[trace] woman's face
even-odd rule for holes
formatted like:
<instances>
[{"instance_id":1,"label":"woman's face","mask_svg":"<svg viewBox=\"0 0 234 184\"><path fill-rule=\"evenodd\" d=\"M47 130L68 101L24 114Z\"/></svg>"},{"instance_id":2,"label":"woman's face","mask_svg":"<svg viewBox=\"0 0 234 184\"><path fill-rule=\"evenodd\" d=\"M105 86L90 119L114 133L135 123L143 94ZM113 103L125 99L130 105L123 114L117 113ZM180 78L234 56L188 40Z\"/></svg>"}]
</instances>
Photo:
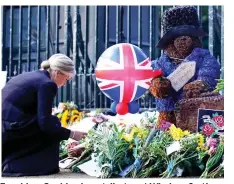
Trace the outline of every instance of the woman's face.
<instances>
[{"instance_id":1,"label":"woman's face","mask_svg":"<svg viewBox=\"0 0 234 184\"><path fill-rule=\"evenodd\" d=\"M58 88L64 86L66 83L70 78L70 77L64 74L59 71L56 71L56 76L54 78L54 82L57 84Z\"/></svg>"}]
</instances>

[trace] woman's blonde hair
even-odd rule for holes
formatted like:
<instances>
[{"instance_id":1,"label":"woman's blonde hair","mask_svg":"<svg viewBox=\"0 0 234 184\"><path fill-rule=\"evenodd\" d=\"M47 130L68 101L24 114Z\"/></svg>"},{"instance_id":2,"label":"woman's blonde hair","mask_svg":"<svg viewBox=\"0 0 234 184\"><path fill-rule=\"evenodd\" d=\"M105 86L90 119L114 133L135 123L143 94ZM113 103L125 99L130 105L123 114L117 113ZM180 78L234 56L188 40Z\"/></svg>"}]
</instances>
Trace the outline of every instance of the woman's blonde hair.
<instances>
[{"instance_id":1,"label":"woman's blonde hair","mask_svg":"<svg viewBox=\"0 0 234 184\"><path fill-rule=\"evenodd\" d=\"M55 54L51 56L48 60L42 62L41 65L41 69L44 70L53 70L60 71L62 73L71 77L73 77L76 73L74 62L68 57L66 55L62 54L58 53L60 54Z\"/></svg>"}]
</instances>

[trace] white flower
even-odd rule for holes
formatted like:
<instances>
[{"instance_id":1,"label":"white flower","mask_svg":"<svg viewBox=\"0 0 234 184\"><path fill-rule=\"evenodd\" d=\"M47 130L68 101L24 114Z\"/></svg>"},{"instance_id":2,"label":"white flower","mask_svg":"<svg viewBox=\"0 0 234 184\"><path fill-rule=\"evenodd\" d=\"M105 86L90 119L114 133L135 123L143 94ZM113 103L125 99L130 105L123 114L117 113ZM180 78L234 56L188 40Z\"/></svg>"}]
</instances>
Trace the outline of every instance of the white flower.
<instances>
[{"instance_id":1,"label":"white flower","mask_svg":"<svg viewBox=\"0 0 234 184\"><path fill-rule=\"evenodd\" d=\"M63 102L62 104L61 101L58 106L58 108L57 113L61 113L65 110L65 106Z\"/></svg>"},{"instance_id":2,"label":"white flower","mask_svg":"<svg viewBox=\"0 0 234 184\"><path fill-rule=\"evenodd\" d=\"M76 106L74 102L72 100L69 105L73 108L77 107Z\"/></svg>"},{"instance_id":3,"label":"white flower","mask_svg":"<svg viewBox=\"0 0 234 184\"><path fill-rule=\"evenodd\" d=\"M56 107L55 107L53 108L52 109L52 115L55 115L62 112L61 110Z\"/></svg>"}]
</instances>

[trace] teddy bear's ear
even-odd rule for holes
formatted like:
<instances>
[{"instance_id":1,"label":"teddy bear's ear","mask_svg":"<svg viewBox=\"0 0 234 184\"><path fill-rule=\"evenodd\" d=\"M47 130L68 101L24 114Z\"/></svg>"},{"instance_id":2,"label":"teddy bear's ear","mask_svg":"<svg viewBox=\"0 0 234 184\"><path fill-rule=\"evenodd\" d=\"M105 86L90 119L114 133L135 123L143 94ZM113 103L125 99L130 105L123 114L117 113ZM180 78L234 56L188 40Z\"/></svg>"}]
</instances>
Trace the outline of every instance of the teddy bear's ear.
<instances>
[{"instance_id":1,"label":"teddy bear's ear","mask_svg":"<svg viewBox=\"0 0 234 184\"><path fill-rule=\"evenodd\" d=\"M161 49L165 49L169 43L177 37L182 36L189 36L200 37L208 35L201 29L196 8L192 6L176 6L178 7L171 8L165 11L162 17L163 34L162 38L158 41L157 47Z\"/></svg>"}]
</instances>

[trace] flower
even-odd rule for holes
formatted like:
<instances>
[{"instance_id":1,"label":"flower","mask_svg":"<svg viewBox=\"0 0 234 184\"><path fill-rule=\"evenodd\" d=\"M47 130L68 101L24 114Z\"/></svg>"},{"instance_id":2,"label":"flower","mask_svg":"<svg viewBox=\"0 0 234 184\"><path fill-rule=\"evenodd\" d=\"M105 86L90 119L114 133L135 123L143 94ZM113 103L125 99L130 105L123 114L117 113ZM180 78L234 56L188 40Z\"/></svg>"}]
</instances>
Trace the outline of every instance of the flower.
<instances>
[{"instance_id":1,"label":"flower","mask_svg":"<svg viewBox=\"0 0 234 184\"><path fill-rule=\"evenodd\" d=\"M198 146L197 150L207 150L207 147L205 146L204 137L202 134L197 133L198 139L197 140Z\"/></svg>"},{"instance_id":2,"label":"flower","mask_svg":"<svg viewBox=\"0 0 234 184\"><path fill-rule=\"evenodd\" d=\"M217 139L209 137L210 138L207 138L206 142L207 140L207 146L210 147L217 147Z\"/></svg>"},{"instance_id":3,"label":"flower","mask_svg":"<svg viewBox=\"0 0 234 184\"><path fill-rule=\"evenodd\" d=\"M77 121L81 120L84 116L85 113L78 110L76 105L72 102L62 103L60 102L58 106L58 108L54 108L54 115L55 115L60 119L62 126L63 127L67 127L71 124L72 124Z\"/></svg>"},{"instance_id":4,"label":"flower","mask_svg":"<svg viewBox=\"0 0 234 184\"><path fill-rule=\"evenodd\" d=\"M62 114L60 113L56 116L60 119L62 116Z\"/></svg>"},{"instance_id":5,"label":"flower","mask_svg":"<svg viewBox=\"0 0 234 184\"><path fill-rule=\"evenodd\" d=\"M173 124L171 124L171 125L168 132L169 132L169 133L172 137L174 140L179 140L184 137L187 136L191 135L190 134L190 132L186 130L184 132L182 129L178 128Z\"/></svg>"},{"instance_id":6,"label":"flower","mask_svg":"<svg viewBox=\"0 0 234 184\"><path fill-rule=\"evenodd\" d=\"M61 112L62 112L67 109L66 105L63 103L59 103L58 107L58 111Z\"/></svg>"},{"instance_id":7,"label":"flower","mask_svg":"<svg viewBox=\"0 0 234 184\"><path fill-rule=\"evenodd\" d=\"M145 130L141 128L135 126L130 130L132 131L128 134L126 134L123 136L121 137L124 138L127 142L131 142L135 134L136 134L137 137L141 139L147 138L146 137L148 134L148 130Z\"/></svg>"},{"instance_id":8,"label":"flower","mask_svg":"<svg viewBox=\"0 0 234 184\"><path fill-rule=\"evenodd\" d=\"M92 118L92 121L96 123L101 123L108 120L103 114L98 114L98 115Z\"/></svg>"},{"instance_id":9,"label":"flower","mask_svg":"<svg viewBox=\"0 0 234 184\"><path fill-rule=\"evenodd\" d=\"M69 112L70 111L66 110L65 111L63 114L61 119L62 127L65 127L65 129L68 125L67 121L69 117Z\"/></svg>"},{"instance_id":10,"label":"flower","mask_svg":"<svg viewBox=\"0 0 234 184\"><path fill-rule=\"evenodd\" d=\"M123 126L123 127L127 125L123 122L121 122L120 121L119 126Z\"/></svg>"},{"instance_id":11,"label":"flower","mask_svg":"<svg viewBox=\"0 0 234 184\"><path fill-rule=\"evenodd\" d=\"M161 123L159 123L158 127L160 130L167 131L170 127L172 124L171 123L164 120L162 120Z\"/></svg>"},{"instance_id":12,"label":"flower","mask_svg":"<svg viewBox=\"0 0 234 184\"><path fill-rule=\"evenodd\" d=\"M212 147L214 146L210 147L209 151L208 152L209 155L211 155L215 153L217 149L217 147Z\"/></svg>"},{"instance_id":13,"label":"flower","mask_svg":"<svg viewBox=\"0 0 234 184\"><path fill-rule=\"evenodd\" d=\"M130 133L131 134L127 134L121 137L124 139L128 142L131 142L134 136L135 132L135 131L133 128Z\"/></svg>"},{"instance_id":14,"label":"flower","mask_svg":"<svg viewBox=\"0 0 234 184\"><path fill-rule=\"evenodd\" d=\"M214 131L214 127L212 125L208 124L204 124L202 128L202 133L206 135L211 135Z\"/></svg>"},{"instance_id":15,"label":"flower","mask_svg":"<svg viewBox=\"0 0 234 184\"><path fill-rule=\"evenodd\" d=\"M175 128L177 127L173 124L172 124L169 129L169 133L172 137L174 140L178 140L182 138L183 136L184 138L184 132L179 128Z\"/></svg>"},{"instance_id":16,"label":"flower","mask_svg":"<svg viewBox=\"0 0 234 184\"><path fill-rule=\"evenodd\" d=\"M72 123L73 123L80 120L82 117L81 115L73 115L70 120Z\"/></svg>"},{"instance_id":17,"label":"flower","mask_svg":"<svg viewBox=\"0 0 234 184\"><path fill-rule=\"evenodd\" d=\"M190 132L186 130L182 133L184 133L184 136L186 136L190 135Z\"/></svg>"},{"instance_id":18,"label":"flower","mask_svg":"<svg viewBox=\"0 0 234 184\"><path fill-rule=\"evenodd\" d=\"M148 130L147 129L143 129L138 127L134 127L133 130L136 134L136 136L140 138L141 139L147 138L146 137L148 134Z\"/></svg>"},{"instance_id":19,"label":"flower","mask_svg":"<svg viewBox=\"0 0 234 184\"><path fill-rule=\"evenodd\" d=\"M76 109L72 110L71 114L72 112L72 115L78 115L82 112L80 112Z\"/></svg>"},{"instance_id":20,"label":"flower","mask_svg":"<svg viewBox=\"0 0 234 184\"><path fill-rule=\"evenodd\" d=\"M223 127L224 125L224 119L222 115L217 115L212 118L212 119L219 127Z\"/></svg>"}]
</instances>

